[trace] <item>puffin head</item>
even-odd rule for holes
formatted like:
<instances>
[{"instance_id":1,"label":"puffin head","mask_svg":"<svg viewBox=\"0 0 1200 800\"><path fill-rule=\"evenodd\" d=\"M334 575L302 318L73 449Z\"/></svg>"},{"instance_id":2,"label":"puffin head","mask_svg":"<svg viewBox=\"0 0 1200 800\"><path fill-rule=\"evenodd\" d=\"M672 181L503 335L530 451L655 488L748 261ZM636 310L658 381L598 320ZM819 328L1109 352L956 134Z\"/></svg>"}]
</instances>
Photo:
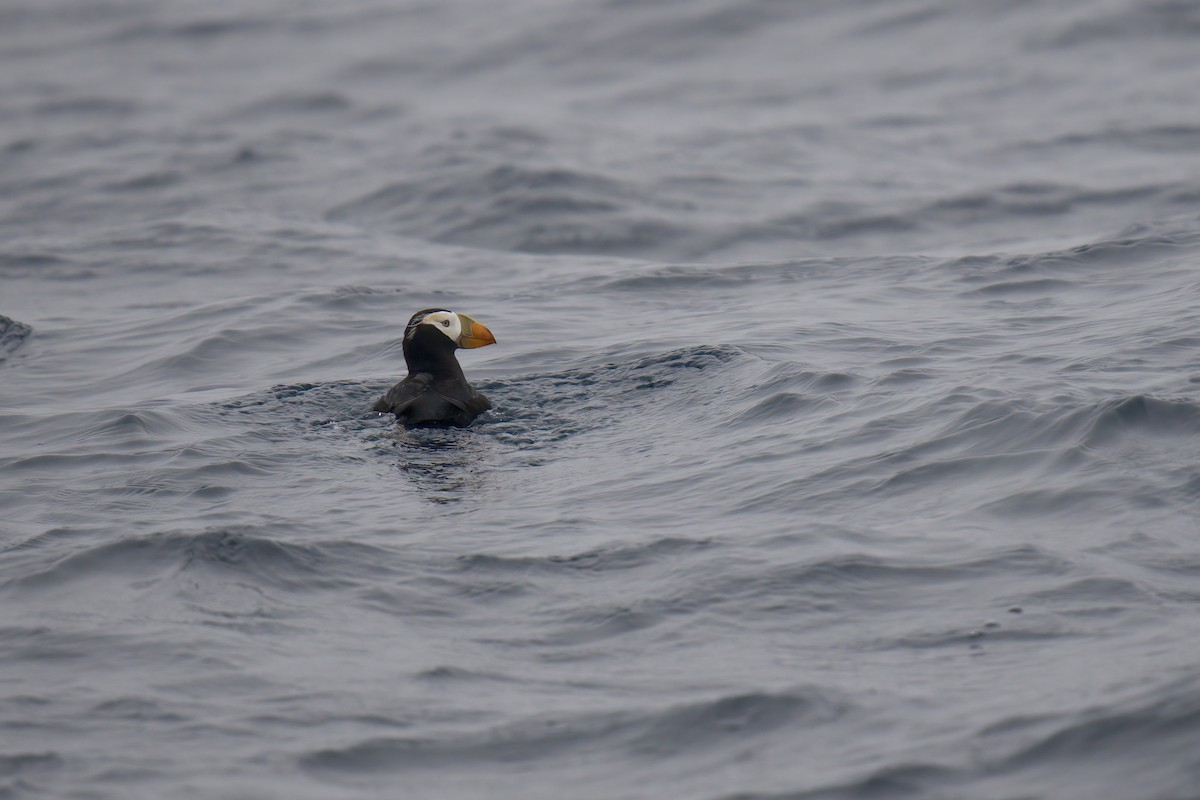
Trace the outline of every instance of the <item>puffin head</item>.
<instances>
[{"instance_id":1,"label":"puffin head","mask_svg":"<svg viewBox=\"0 0 1200 800\"><path fill-rule=\"evenodd\" d=\"M466 315L443 309L426 309L413 315L406 327L404 335L405 344L411 343L420 335L424 338L428 336L428 331L433 330L448 338L453 348L476 348L496 343L494 336L487 327Z\"/></svg>"}]
</instances>

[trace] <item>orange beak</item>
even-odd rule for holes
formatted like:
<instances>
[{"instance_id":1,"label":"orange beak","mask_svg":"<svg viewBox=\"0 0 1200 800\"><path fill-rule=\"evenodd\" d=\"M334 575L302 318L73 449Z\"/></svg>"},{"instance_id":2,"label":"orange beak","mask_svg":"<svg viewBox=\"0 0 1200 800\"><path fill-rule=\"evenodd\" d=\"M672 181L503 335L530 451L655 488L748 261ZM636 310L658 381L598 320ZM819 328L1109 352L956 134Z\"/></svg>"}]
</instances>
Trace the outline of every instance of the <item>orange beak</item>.
<instances>
[{"instance_id":1,"label":"orange beak","mask_svg":"<svg viewBox=\"0 0 1200 800\"><path fill-rule=\"evenodd\" d=\"M458 340L458 347L463 348L476 348L496 343L495 337L487 327L461 312L458 316L462 323L463 330Z\"/></svg>"}]
</instances>

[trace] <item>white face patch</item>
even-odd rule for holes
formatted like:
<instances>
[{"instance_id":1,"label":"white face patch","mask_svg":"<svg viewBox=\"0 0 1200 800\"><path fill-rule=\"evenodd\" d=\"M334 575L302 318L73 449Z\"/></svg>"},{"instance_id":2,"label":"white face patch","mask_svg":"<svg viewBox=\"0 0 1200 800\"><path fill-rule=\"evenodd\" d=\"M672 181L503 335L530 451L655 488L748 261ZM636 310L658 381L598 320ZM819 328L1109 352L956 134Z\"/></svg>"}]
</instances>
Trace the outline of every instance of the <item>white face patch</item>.
<instances>
[{"instance_id":1,"label":"white face patch","mask_svg":"<svg viewBox=\"0 0 1200 800\"><path fill-rule=\"evenodd\" d=\"M425 316L421 321L421 325L431 325L457 343L462 333L462 324L457 314L449 311L436 311Z\"/></svg>"}]
</instances>

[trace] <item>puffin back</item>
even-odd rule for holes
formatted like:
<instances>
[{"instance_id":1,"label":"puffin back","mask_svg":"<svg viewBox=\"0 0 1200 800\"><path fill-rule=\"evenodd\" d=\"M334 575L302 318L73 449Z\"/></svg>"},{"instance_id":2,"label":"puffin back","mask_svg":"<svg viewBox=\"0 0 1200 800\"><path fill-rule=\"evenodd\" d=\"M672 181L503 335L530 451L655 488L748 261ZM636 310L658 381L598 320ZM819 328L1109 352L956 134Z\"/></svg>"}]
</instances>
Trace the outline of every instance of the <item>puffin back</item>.
<instances>
[{"instance_id":1,"label":"puffin back","mask_svg":"<svg viewBox=\"0 0 1200 800\"><path fill-rule=\"evenodd\" d=\"M435 381L432 375L423 372L411 374L394 386L372 406L373 410L380 413L393 413L401 425L452 425L461 427L468 425L481 413L491 408L491 403L485 396L477 392L465 382L453 379Z\"/></svg>"}]
</instances>

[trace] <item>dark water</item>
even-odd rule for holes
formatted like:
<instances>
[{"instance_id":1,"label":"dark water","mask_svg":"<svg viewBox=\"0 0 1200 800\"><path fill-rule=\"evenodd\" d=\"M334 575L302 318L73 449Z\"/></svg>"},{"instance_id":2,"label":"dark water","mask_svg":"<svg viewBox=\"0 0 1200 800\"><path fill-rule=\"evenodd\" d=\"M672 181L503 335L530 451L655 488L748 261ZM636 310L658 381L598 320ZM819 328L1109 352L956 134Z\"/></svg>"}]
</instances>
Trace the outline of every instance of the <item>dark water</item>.
<instances>
[{"instance_id":1,"label":"dark water","mask_svg":"<svg viewBox=\"0 0 1200 800\"><path fill-rule=\"evenodd\" d=\"M1200 5L1166 0L1087 2L537 2L24 0L0 7L0 771L0 798L1080 798L1200 798ZM433 305L466 311L493 329L500 344L460 358L497 409L467 430L401 432L366 409L403 370L399 336L411 312Z\"/></svg>"}]
</instances>

